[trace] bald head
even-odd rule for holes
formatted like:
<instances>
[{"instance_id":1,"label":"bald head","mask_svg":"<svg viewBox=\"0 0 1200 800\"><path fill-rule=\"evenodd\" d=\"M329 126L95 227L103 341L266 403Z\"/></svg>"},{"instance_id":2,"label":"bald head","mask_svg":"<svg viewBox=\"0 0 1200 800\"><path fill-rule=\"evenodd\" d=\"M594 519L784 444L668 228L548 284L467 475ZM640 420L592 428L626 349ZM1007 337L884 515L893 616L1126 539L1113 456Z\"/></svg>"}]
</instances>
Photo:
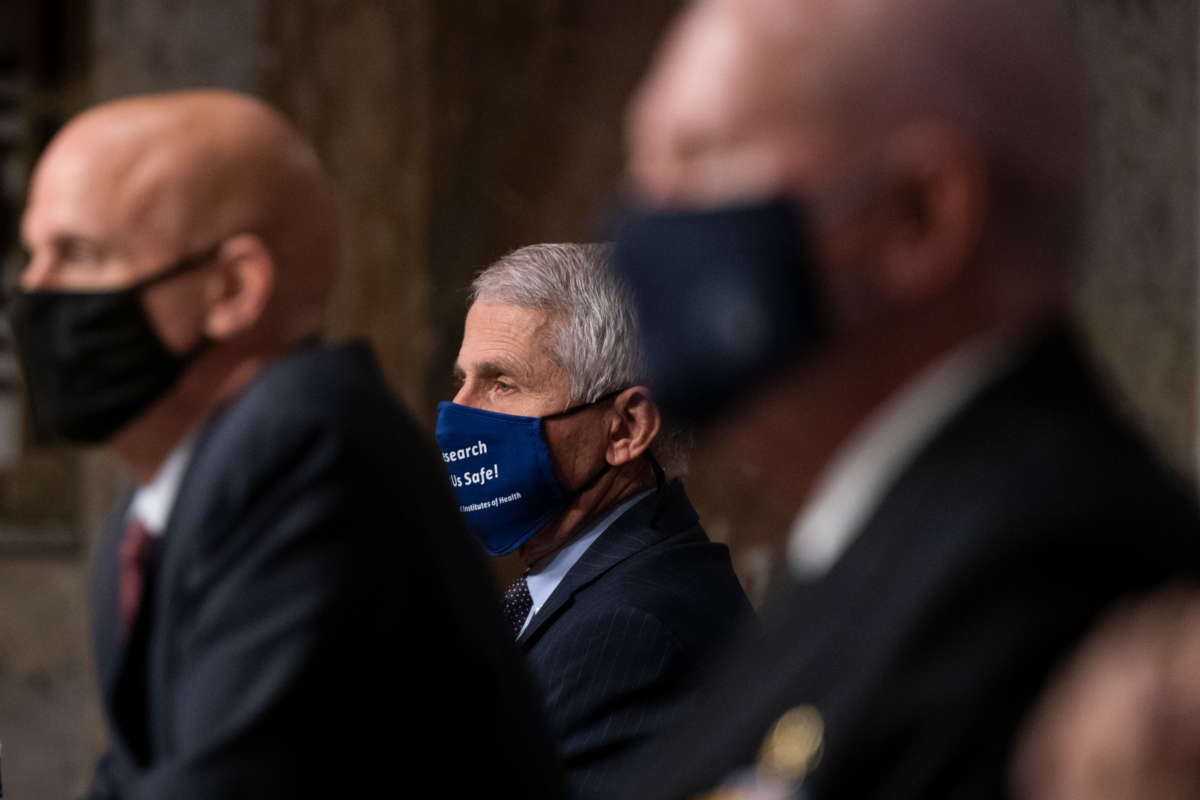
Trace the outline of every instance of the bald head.
<instances>
[{"instance_id":1,"label":"bald head","mask_svg":"<svg viewBox=\"0 0 1200 800\"><path fill-rule=\"evenodd\" d=\"M987 161L992 221L1005 225L1004 236L1024 236L1061 250L1073 248L1081 215L1082 195L1091 153L1092 122L1083 66L1074 45L1074 38L1058 2L998 0L925 0L903 3L892 0L860 0L861 35L848 50L853 61L847 88L849 107L857 109L864 125L872 118L886 131L920 116L948 120L975 138ZM1067 252L1060 253L1060 264L1071 261Z\"/></svg>"},{"instance_id":2,"label":"bald head","mask_svg":"<svg viewBox=\"0 0 1200 800\"><path fill-rule=\"evenodd\" d=\"M36 259L37 243L78 236L110 254L120 254L134 279L175 257L209 248L232 236L250 234L260 239L273 264L272 288L260 324L278 328L280 335L319 328L340 260L336 214L331 187L313 150L277 112L253 98L225 91L187 91L122 99L98 106L73 119L54 139L35 170L22 232ZM38 281L32 263L30 280Z\"/></svg>"},{"instance_id":3,"label":"bald head","mask_svg":"<svg viewBox=\"0 0 1200 800\"><path fill-rule=\"evenodd\" d=\"M1071 247L1089 151L1091 125L1081 66L1071 46L1071 34L1055 3L990 0L699 0L675 28L635 103L630 118L631 168L636 185L652 199L667 202L714 202L783 192L819 195L886 149L889 138L913 122L934 120L966 138L986 162L989 199L987 222L1040 246Z\"/></svg>"},{"instance_id":4,"label":"bald head","mask_svg":"<svg viewBox=\"0 0 1200 800\"><path fill-rule=\"evenodd\" d=\"M29 256L14 302L14 324L38 419L71 441L106 442L145 483L187 432L245 388L266 364L323 329L329 294L339 266L339 243L332 190L313 150L279 114L255 99L224 91L191 91L131 98L103 104L76 117L55 137L35 169L20 234Z\"/></svg>"}]
</instances>

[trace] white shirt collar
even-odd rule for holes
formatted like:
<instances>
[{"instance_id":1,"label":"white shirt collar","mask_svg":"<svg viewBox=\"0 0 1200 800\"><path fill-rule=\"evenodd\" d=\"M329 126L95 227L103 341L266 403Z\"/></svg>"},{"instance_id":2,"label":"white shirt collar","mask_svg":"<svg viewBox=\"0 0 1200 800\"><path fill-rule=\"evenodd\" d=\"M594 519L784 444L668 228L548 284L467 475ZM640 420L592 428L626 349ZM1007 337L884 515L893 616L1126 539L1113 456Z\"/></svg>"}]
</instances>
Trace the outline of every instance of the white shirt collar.
<instances>
[{"instance_id":1,"label":"white shirt collar","mask_svg":"<svg viewBox=\"0 0 1200 800\"><path fill-rule=\"evenodd\" d=\"M551 560L537 571L526 574L526 581L533 604L525 624L536 615L569 571L575 565L592 543L622 515L640 501L651 494L655 490L646 490L631 497L614 506L607 514L592 525L555 554Z\"/></svg>"},{"instance_id":2,"label":"white shirt collar","mask_svg":"<svg viewBox=\"0 0 1200 800\"><path fill-rule=\"evenodd\" d=\"M788 543L788 563L793 574L810 580L824 574L853 542L872 513L903 470L958 409L962 408L1002 367L1011 353L1010 342L999 337L984 337L964 344L924 371L871 416L840 449L818 479L810 502L800 511L792 526Z\"/></svg>"},{"instance_id":3,"label":"white shirt collar","mask_svg":"<svg viewBox=\"0 0 1200 800\"><path fill-rule=\"evenodd\" d=\"M164 532L187 467L190 461L195 441L195 432L184 437L175 447L161 466L150 483L140 486L135 493L129 508L129 517L140 519L152 536L160 536Z\"/></svg>"}]
</instances>

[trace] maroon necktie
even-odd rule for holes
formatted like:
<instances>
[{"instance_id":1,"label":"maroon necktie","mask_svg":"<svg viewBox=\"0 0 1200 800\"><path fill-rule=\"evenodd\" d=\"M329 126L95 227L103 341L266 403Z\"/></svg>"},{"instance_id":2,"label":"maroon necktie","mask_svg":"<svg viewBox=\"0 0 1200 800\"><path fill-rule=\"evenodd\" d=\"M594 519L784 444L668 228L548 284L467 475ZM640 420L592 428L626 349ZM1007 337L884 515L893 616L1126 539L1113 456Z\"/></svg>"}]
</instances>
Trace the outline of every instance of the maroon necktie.
<instances>
[{"instance_id":1,"label":"maroon necktie","mask_svg":"<svg viewBox=\"0 0 1200 800\"><path fill-rule=\"evenodd\" d=\"M119 547L119 622L123 638L127 639L132 631L144 592L146 560L150 551L151 539L149 531L140 519L133 517L129 523Z\"/></svg>"}]
</instances>

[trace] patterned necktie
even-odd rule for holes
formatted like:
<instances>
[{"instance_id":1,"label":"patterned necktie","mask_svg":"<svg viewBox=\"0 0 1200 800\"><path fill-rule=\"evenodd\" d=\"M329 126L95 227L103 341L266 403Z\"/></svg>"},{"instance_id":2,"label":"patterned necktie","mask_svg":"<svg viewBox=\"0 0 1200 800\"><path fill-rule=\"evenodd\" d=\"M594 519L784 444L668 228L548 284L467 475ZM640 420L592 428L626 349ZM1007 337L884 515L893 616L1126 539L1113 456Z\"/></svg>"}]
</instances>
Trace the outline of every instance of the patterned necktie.
<instances>
[{"instance_id":1,"label":"patterned necktie","mask_svg":"<svg viewBox=\"0 0 1200 800\"><path fill-rule=\"evenodd\" d=\"M511 629L514 639L518 638L533 604L525 576L522 575L508 586L503 595L503 610L505 618Z\"/></svg>"},{"instance_id":2,"label":"patterned necktie","mask_svg":"<svg viewBox=\"0 0 1200 800\"><path fill-rule=\"evenodd\" d=\"M141 520L135 517L128 524L119 549L119 623L123 638L128 639L134 625L145 588L145 569L152 542L149 531Z\"/></svg>"}]
</instances>

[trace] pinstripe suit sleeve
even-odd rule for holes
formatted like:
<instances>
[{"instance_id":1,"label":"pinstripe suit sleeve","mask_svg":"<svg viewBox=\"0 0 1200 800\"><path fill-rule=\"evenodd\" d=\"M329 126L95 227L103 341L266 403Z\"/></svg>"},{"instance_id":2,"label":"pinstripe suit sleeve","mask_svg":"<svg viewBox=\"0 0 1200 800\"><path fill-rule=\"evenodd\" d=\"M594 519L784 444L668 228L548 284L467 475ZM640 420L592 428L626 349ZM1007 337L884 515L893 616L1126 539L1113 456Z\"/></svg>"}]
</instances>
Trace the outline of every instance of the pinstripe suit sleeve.
<instances>
[{"instance_id":1,"label":"pinstripe suit sleeve","mask_svg":"<svg viewBox=\"0 0 1200 800\"><path fill-rule=\"evenodd\" d=\"M680 664L685 654L671 631L655 615L634 606L610 605L573 620L570 633L559 638L560 645L542 655L540 674L550 677L545 687L547 707L567 768L574 798L611 798L619 779L627 774L629 758L635 756L640 745L673 724L687 695Z\"/></svg>"}]
</instances>

